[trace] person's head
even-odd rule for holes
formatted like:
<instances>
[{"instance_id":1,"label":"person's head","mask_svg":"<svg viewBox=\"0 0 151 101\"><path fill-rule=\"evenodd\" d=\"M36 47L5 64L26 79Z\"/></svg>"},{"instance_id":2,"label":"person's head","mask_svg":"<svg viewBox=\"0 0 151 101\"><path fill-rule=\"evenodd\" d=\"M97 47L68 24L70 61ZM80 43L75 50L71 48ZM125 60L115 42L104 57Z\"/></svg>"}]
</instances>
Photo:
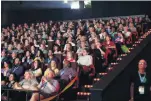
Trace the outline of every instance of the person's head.
<instances>
[{"instance_id":1,"label":"person's head","mask_svg":"<svg viewBox=\"0 0 151 101\"><path fill-rule=\"evenodd\" d=\"M15 41L15 37L13 35L12 40L13 43Z\"/></svg>"},{"instance_id":2,"label":"person's head","mask_svg":"<svg viewBox=\"0 0 151 101\"><path fill-rule=\"evenodd\" d=\"M39 33L38 35L38 39L41 39L41 35Z\"/></svg>"},{"instance_id":3,"label":"person's head","mask_svg":"<svg viewBox=\"0 0 151 101\"><path fill-rule=\"evenodd\" d=\"M129 27L134 27L133 23L129 23Z\"/></svg>"},{"instance_id":4,"label":"person's head","mask_svg":"<svg viewBox=\"0 0 151 101\"><path fill-rule=\"evenodd\" d=\"M29 45L29 41L27 40L25 40L25 46Z\"/></svg>"},{"instance_id":5,"label":"person's head","mask_svg":"<svg viewBox=\"0 0 151 101\"><path fill-rule=\"evenodd\" d=\"M125 26L124 29L124 31L128 31L128 26Z\"/></svg>"},{"instance_id":6,"label":"person's head","mask_svg":"<svg viewBox=\"0 0 151 101\"><path fill-rule=\"evenodd\" d=\"M83 51L83 56L88 55L89 51L86 47Z\"/></svg>"},{"instance_id":7,"label":"person's head","mask_svg":"<svg viewBox=\"0 0 151 101\"><path fill-rule=\"evenodd\" d=\"M50 64L51 67L57 67L56 61L52 60Z\"/></svg>"},{"instance_id":8,"label":"person's head","mask_svg":"<svg viewBox=\"0 0 151 101\"><path fill-rule=\"evenodd\" d=\"M42 56L42 52L39 50L38 50L36 55L37 57L41 57Z\"/></svg>"},{"instance_id":9,"label":"person's head","mask_svg":"<svg viewBox=\"0 0 151 101\"><path fill-rule=\"evenodd\" d=\"M117 33L118 37L121 37L122 36L122 32L120 31Z\"/></svg>"},{"instance_id":10,"label":"person's head","mask_svg":"<svg viewBox=\"0 0 151 101\"><path fill-rule=\"evenodd\" d=\"M1 56L4 57L6 56L6 51L4 49L1 53Z\"/></svg>"},{"instance_id":11,"label":"person's head","mask_svg":"<svg viewBox=\"0 0 151 101\"><path fill-rule=\"evenodd\" d=\"M16 81L17 78L15 74L13 73L12 72L9 76L9 81L11 82L12 81Z\"/></svg>"},{"instance_id":12,"label":"person's head","mask_svg":"<svg viewBox=\"0 0 151 101\"><path fill-rule=\"evenodd\" d=\"M97 48L100 48L102 46L100 42L96 42L95 44Z\"/></svg>"},{"instance_id":13,"label":"person's head","mask_svg":"<svg viewBox=\"0 0 151 101\"><path fill-rule=\"evenodd\" d=\"M59 31L57 34L57 38L61 38L61 33Z\"/></svg>"},{"instance_id":14,"label":"person's head","mask_svg":"<svg viewBox=\"0 0 151 101\"><path fill-rule=\"evenodd\" d=\"M55 45L54 47L54 51L59 51L60 50L58 45Z\"/></svg>"},{"instance_id":15,"label":"person's head","mask_svg":"<svg viewBox=\"0 0 151 101\"><path fill-rule=\"evenodd\" d=\"M31 51L34 51L35 49L35 47L33 46L31 46Z\"/></svg>"},{"instance_id":16,"label":"person's head","mask_svg":"<svg viewBox=\"0 0 151 101\"><path fill-rule=\"evenodd\" d=\"M67 58L73 58L73 56L72 52L67 52Z\"/></svg>"},{"instance_id":17,"label":"person's head","mask_svg":"<svg viewBox=\"0 0 151 101\"><path fill-rule=\"evenodd\" d=\"M52 50L49 50L48 52L48 56L53 56L53 54Z\"/></svg>"},{"instance_id":18,"label":"person's head","mask_svg":"<svg viewBox=\"0 0 151 101\"><path fill-rule=\"evenodd\" d=\"M107 42L110 41L111 38L108 36L106 36L106 40Z\"/></svg>"},{"instance_id":19,"label":"person's head","mask_svg":"<svg viewBox=\"0 0 151 101\"><path fill-rule=\"evenodd\" d=\"M67 51L71 51L72 49L72 45L69 43L66 44L66 49Z\"/></svg>"},{"instance_id":20,"label":"person's head","mask_svg":"<svg viewBox=\"0 0 151 101\"><path fill-rule=\"evenodd\" d=\"M147 66L147 62L143 59L141 59L138 64L138 69L141 70L145 70Z\"/></svg>"},{"instance_id":21,"label":"person's head","mask_svg":"<svg viewBox=\"0 0 151 101\"><path fill-rule=\"evenodd\" d=\"M15 65L19 65L20 64L20 60L21 59L17 58L15 60Z\"/></svg>"},{"instance_id":22,"label":"person's head","mask_svg":"<svg viewBox=\"0 0 151 101\"><path fill-rule=\"evenodd\" d=\"M69 37L67 41L70 42L72 42L72 37Z\"/></svg>"},{"instance_id":23,"label":"person's head","mask_svg":"<svg viewBox=\"0 0 151 101\"><path fill-rule=\"evenodd\" d=\"M34 68L38 68L40 65L40 61L39 60L35 60L34 63Z\"/></svg>"},{"instance_id":24,"label":"person's head","mask_svg":"<svg viewBox=\"0 0 151 101\"><path fill-rule=\"evenodd\" d=\"M61 42L58 38L56 41L56 44L60 45L61 43Z\"/></svg>"},{"instance_id":25,"label":"person's head","mask_svg":"<svg viewBox=\"0 0 151 101\"><path fill-rule=\"evenodd\" d=\"M17 57L17 53L13 51L12 54L12 58L16 58Z\"/></svg>"},{"instance_id":26,"label":"person's head","mask_svg":"<svg viewBox=\"0 0 151 101\"><path fill-rule=\"evenodd\" d=\"M81 42L85 42L86 41L86 37L84 36L82 36L80 40Z\"/></svg>"},{"instance_id":27,"label":"person's head","mask_svg":"<svg viewBox=\"0 0 151 101\"><path fill-rule=\"evenodd\" d=\"M7 61L5 61L4 64L4 68L10 68L9 65L11 64Z\"/></svg>"},{"instance_id":28,"label":"person's head","mask_svg":"<svg viewBox=\"0 0 151 101\"><path fill-rule=\"evenodd\" d=\"M28 51L26 51L26 57L29 57L30 56L30 52Z\"/></svg>"},{"instance_id":29,"label":"person's head","mask_svg":"<svg viewBox=\"0 0 151 101\"><path fill-rule=\"evenodd\" d=\"M123 28L123 25L121 24L119 24L119 28Z\"/></svg>"},{"instance_id":30,"label":"person's head","mask_svg":"<svg viewBox=\"0 0 151 101\"><path fill-rule=\"evenodd\" d=\"M37 45L37 40L35 38L33 42L34 42L34 45Z\"/></svg>"},{"instance_id":31,"label":"person's head","mask_svg":"<svg viewBox=\"0 0 151 101\"><path fill-rule=\"evenodd\" d=\"M22 46L21 46L20 42L17 46L17 49L20 50Z\"/></svg>"},{"instance_id":32,"label":"person's head","mask_svg":"<svg viewBox=\"0 0 151 101\"><path fill-rule=\"evenodd\" d=\"M41 44L40 47L41 49L45 49L45 45L43 44Z\"/></svg>"},{"instance_id":33,"label":"person's head","mask_svg":"<svg viewBox=\"0 0 151 101\"><path fill-rule=\"evenodd\" d=\"M94 27L89 27L89 31L92 32L94 32Z\"/></svg>"},{"instance_id":34,"label":"person's head","mask_svg":"<svg viewBox=\"0 0 151 101\"><path fill-rule=\"evenodd\" d=\"M25 71L24 75L24 79L28 80L34 77L33 76L33 75L31 71Z\"/></svg>"},{"instance_id":35,"label":"person's head","mask_svg":"<svg viewBox=\"0 0 151 101\"><path fill-rule=\"evenodd\" d=\"M52 79L55 75L55 73L50 69L48 69L48 71L45 76L46 76L47 79Z\"/></svg>"},{"instance_id":36,"label":"person's head","mask_svg":"<svg viewBox=\"0 0 151 101\"><path fill-rule=\"evenodd\" d=\"M113 32L115 32L115 27L112 27L111 30Z\"/></svg>"}]
</instances>

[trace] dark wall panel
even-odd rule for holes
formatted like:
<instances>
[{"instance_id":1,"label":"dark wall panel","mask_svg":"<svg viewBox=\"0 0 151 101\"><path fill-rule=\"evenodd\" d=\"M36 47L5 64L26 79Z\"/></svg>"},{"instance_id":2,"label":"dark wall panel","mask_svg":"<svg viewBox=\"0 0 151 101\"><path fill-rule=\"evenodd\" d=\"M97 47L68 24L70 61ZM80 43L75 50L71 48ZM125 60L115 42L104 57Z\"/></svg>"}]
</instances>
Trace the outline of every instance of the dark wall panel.
<instances>
[{"instance_id":1,"label":"dark wall panel","mask_svg":"<svg viewBox=\"0 0 151 101\"><path fill-rule=\"evenodd\" d=\"M29 6L25 6L21 7L20 5L29 4L24 2L20 4L21 3L16 2L10 3L9 1L8 5L6 2L2 2L2 25L9 25L14 22L15 23L20 24L18 23L31 22L43 21L56 20L71 20L76 19L91 18L100 17L119 16L131 15L144 14L150 14L151 4L151 2L150 1L146 2L136 1L138 2L126 1L122 1L124 2L119 1L115 2L111 1L92 1L92 8L90 9L85 9L73 10L69 8L51 9L53 8L35 8L33 7L29 8Z\"/></svg>"}]
</instances>

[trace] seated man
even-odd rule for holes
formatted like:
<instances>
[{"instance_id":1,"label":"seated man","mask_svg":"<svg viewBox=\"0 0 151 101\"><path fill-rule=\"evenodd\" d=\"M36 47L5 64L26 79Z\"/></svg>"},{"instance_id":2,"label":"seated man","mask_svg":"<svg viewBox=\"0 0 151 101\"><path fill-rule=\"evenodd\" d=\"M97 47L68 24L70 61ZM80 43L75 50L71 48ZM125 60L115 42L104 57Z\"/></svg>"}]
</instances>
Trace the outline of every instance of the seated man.
<instances>
[{"instance_id":1,"label":"seated man","mask_svg":"<svg viewBox=\"0 0 151 101\"><path fill-rule=\"evenodd\" d=\"M20 82L19 83L18 85L17 82L14 86L14 89L24 89L31 90L36 89L34 88L38 86L38 82L33 76L32 72L28 71L26 71L24 75L24 79Z\"/></svg>"},{"instance_id":2,"label":"seated man","mask_svg":"<svg viewBox=\"0 0 151 101\"><path fill-rule=\"evenodd\" d=\"M70 62L66 60L64 60L63 63L63 67L60 71L57 76L59 76L61 80L66 81L63 83L65 83L69 82L72 78L76 76L76 70L75 69L70 67Z\"/></svg>"},{"instance_id":3,"label":"seated man","mask_svg":"<svg viewBox=\"0 0 151 101\"><path fill-rule=\"evenodd\" d=\"M59 82L57 80L53 79L55 74L54 73L50 68L48 73L47 71L47 75L46 73L45 77L43 76L39 85L38 84L38 88L40 91L40 100L47 98L54 94L58 92L60 88ZM39 97L39 94L37 93L33 93L32 97L31 97L30 101L37 101Z\"/></svg>"},{"instance_id":4,"label":"seated man","mask_svg":"<svg viewBox=\"0 0 151 101\"><path fill-rule=\"evenodd\" d=\"M17 79L21 79L20 78L24 73L24 69L22 65L21 67L21 63L18 57L17 59L16 57L15 61L15 65L13 67L10 72L15 74L17 77Z\"/></svg>"}]
</instances>

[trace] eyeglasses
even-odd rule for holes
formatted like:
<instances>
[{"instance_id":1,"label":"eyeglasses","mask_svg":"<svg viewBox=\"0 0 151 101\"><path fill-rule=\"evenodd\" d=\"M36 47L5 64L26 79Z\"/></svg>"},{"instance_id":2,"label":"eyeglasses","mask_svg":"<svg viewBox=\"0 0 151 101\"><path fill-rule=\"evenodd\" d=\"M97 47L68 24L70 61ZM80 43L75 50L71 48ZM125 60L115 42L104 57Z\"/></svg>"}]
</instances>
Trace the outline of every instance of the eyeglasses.
<instances>
[{"instance_id":1,"label":"eyeglasses","mask_svg":"<svg viewBox=\"0 0 151 101\"><path fill-rule=\"evenodd\" d=\"M140 62L139 65L144 65L145 63L144 62Z\"/></svg>"}]
</instances>

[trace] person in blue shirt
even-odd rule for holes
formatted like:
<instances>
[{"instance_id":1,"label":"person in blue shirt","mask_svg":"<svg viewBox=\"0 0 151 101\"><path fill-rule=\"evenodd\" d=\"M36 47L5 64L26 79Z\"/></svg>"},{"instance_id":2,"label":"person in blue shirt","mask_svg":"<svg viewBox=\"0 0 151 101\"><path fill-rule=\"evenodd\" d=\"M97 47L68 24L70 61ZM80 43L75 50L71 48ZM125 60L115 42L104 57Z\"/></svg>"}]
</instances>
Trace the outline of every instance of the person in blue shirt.
<instances>
[{"instance_id":1,"label":"person in blue shirt","mask_svg":"<svg viewBox=\"0 0 151 101\"><path fill-rule=\"evenodd\" d=\"M15 65L12 67L11 72L12 74L13 72L16 76L18 80L19 79L24 75L24 70L23 66L22 66L20 61L19 58L16 58L15 61Z\"/></svg>"}]
</instances>

